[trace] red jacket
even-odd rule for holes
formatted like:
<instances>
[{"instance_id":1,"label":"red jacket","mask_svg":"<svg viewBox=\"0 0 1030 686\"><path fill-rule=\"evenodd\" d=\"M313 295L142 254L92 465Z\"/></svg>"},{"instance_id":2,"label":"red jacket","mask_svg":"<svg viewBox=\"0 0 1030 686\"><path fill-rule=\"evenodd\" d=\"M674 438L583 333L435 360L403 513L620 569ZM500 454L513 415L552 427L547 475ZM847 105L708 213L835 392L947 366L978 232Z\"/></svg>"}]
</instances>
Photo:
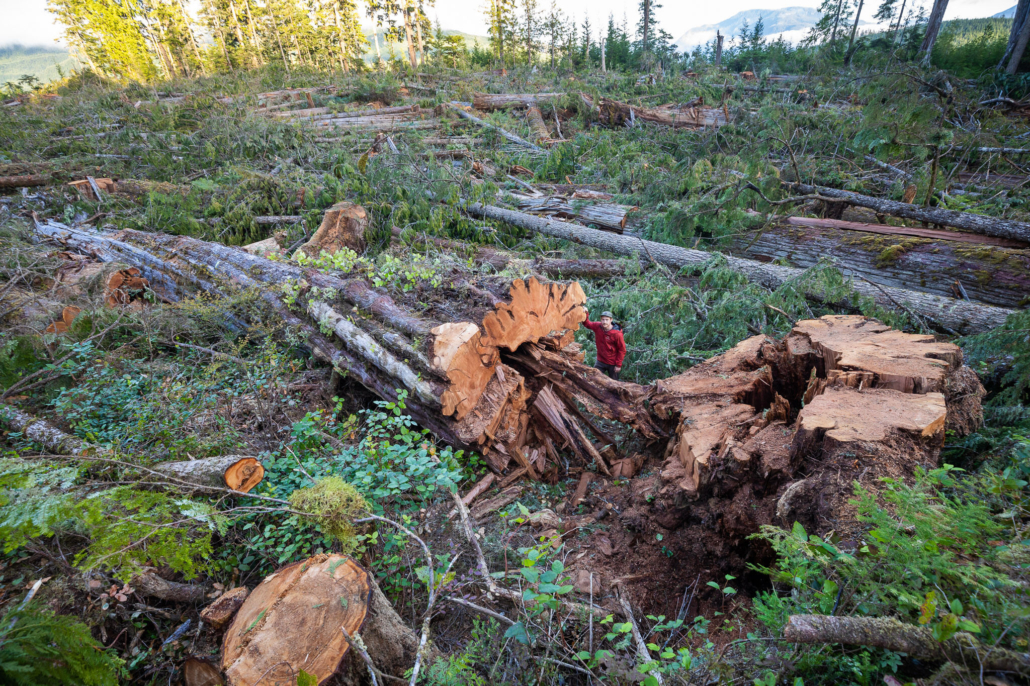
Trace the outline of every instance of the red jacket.
<instances>
[{"instance_id":1,"label":"red jacket","mask_svg":"<svg viewBox=\"0 0 1030 686\"><path fill-rule=\"evenodd\" d=\"M597 351L597 361L605 364L621 368L626 352L626 348L622 331L614 328L606 332L598 322L592 322L588 319L584 322L584 326L594 332Z\"/></svg>"}]
</instances>

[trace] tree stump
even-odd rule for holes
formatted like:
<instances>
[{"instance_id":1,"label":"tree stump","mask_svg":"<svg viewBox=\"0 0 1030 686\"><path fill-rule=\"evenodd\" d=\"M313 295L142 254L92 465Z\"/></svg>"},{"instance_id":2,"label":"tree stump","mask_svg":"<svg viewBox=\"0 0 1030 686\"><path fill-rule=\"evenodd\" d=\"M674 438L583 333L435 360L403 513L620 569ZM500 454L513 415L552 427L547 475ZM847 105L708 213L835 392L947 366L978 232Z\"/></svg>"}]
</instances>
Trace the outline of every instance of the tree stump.
<instances>
[{"instance_id":1,"label":"tree stump","mask_svg":"<svg viewBox=\"0 0 1030 686\"><path fill-rule=\"evenodd\" d=\"M339 202L327 209L319 228L307 243L301 246L300 250L305 252L309 257L317 257L323 251L333 254L347 248L359 254L363 253L366 247L364 234L368 226L368 215L362 206L347 202Z\"/></svg>"}]
</instances>

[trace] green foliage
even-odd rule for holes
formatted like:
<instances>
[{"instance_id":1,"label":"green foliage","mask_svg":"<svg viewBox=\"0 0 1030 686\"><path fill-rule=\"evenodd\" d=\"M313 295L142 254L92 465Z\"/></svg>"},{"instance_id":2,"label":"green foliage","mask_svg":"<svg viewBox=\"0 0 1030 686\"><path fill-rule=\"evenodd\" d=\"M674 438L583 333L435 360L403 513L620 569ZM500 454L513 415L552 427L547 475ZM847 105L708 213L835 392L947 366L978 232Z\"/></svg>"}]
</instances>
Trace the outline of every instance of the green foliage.
<instances>
[{"instance_id":1,"label":"green foliage","mask_svg":"<svg viewBox=\"0 0 1030 686\"><path fill-rule=\"evenodd\" d=\"M67 686L117 686L123 673L123 661L107 650L92 637L87 626L70 617L58 615L30 604L27 608L6 612L0 622L0 682L14 686L38 686L42 684L57 684Z\"/></svg>"},{"instance_id":2,"label":"green foliage","mask_svg":"<svg viewBox=\"0 0 1030 686\"><path fill-rule=\"evenodd\" d=\"M963 349L967 356L967 363L977 369L978 373L991 379L1001 387L988 403L996 407L1015 406L1030 404L1030 309L1012 313L1000 328L962 339Z\"/></svg>"},{"instance_id":3,"label":"green foliage","mask_svg":"<svg viewBox=\"0 0 1030 686\"><path fill-rule=\"evenodd\" d=\"M342 546L343 552L350 552L356 543L352 521L360 513L368 509L368 504L355 488L338 476L329 476L318 480L312 487L295 490L290 494L289 501L293 508L318 518L320 528L327 534L335 538Z\"/></svg>"},{"instance_id":4,"label":"green foliage","mask_svg":"<svg viewBox=\"0 0 1030 686\"><path fill-rule=\"evenodd\" d=\"M1023 541L1014 541L1010 548L999 547L996 539L1004 537L1005 524L993 515L990 503L957 481L953 467L917 472L914 485L884 478L879 492L856 485L857 517L867 531L854 549L844 549L838 536L810 536L798 522L790 531L768 526L757 536L769 542L779 557L774 569L766 569L778 590L759 594L754 603L757 618L774 632L779 632L790 614L853 614L861 616L896 616L913 623L931 624L939 637L945 637L956 630L979 631L984 642L1017 645L1028 636L1030 609L1022 596L1021 585L1009 575L1023 572L1006 560L1020 559L1027 554Z\"/></svg>"}]
</instances>

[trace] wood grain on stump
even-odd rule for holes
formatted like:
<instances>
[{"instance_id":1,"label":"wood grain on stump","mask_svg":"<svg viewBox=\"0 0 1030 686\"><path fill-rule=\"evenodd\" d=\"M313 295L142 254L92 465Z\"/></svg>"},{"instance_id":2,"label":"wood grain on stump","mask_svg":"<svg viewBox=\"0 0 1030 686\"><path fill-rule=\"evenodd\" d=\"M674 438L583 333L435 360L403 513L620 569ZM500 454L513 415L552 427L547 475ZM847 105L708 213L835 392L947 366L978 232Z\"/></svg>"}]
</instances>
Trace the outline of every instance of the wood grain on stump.
<instances>
[{"instance_id":1,"label":"wood grain on stump","mask_svg":"<svg viewBox=\"0 0 1030 686\"><path fill-rule=\"evenodd\" d=\"M339 555L319 555L293 564L268 576L250 595L239 611L225 635L221 665L231 686L252 686L259 683L263 686L293 686L301 669L314 676L320 684L327 681L338 669L350 646L339 628L344 627L352 637L360 632L369 611L372 583L367 571L351 558Z\"/></svg>"},{"instance_id":2,"label":"wood grain on stump","mask_svg":"<svg viewBox=\"0 0 1030 686\"><path fill-rule=\"evenodd\" d=\"M333 205L326 212L319 228L307 243L299 248L311 257L317 257L323 251L332 254L348 248L359 254L364 252L366 245L364 234L368 226L368 215L362 206L348 202L341 202Z\"/></svg>"}]
</instances>

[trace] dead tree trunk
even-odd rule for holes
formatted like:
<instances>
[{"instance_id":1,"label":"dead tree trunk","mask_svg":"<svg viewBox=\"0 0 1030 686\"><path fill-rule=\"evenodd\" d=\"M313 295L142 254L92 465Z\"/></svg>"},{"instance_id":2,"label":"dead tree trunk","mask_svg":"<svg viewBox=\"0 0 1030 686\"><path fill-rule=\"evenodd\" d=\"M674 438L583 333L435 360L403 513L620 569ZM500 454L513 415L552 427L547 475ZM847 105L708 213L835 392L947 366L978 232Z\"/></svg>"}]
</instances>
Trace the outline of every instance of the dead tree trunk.
<instances>
[{"instance_id":1,"label":"dead tree trunk","mask_svg":"<svg viewBox=\"0 0 1030 686\"><path fill-rule=\"evenodd\" d=\"M532 214L574 220L586 225L593 224L599 228L620 233L624 233L629 213L638 209L637 207L607 203L593 203L557 196L536 197L512 193L518 200L519 210Z\"/></svg>"},{"instance_id":2,"label":"dead tree trunk","mask_svg":"<svg viewBox=\"0 0 1030 686\"><path fill-rule=\"evenodd\" d=\"M263 479L264 467L253 457L234 455L225 455L216 457L178 462L161 463L155 466L154 470L175 477L180 480L205 486L225 487L247 493Z\"/></svg>"},{"instance_id":3,"label":"dead tree trunk","mask_svg":"<svg viewBox=\"0 0 1030 686\"><path fill-rule=\"evenodd\" d=\"M1030 223L946 209L925 207L896 201L876 198L852 192L832 188L794 183L791 188L805 194L819 195L862 207L872 209L877 212L914 220L958 228L989 236L1013 239L1025 243L1030 242Z\"/></svg>"},{"instance_id":4,"label":"dead tree trunk","mask_svg":"<svg viewBox=\"0 0 1030 686\"><path fill-rule=\"evenodd\" d=\"M503 208L471 202L464 207L470 214L505 222L524 229L586 245L617 254L633 255L678 268L690 265L701 265L713 258L712 253L659 243L579 226L574 224L540 218ZM963 333L984 331L1001 325L1012 310L976 304L913 291L856 281L852 286L859 295L869 297L887 309L906 309L952 330ZM805 270L786 267L733 257L727 257L728 267L745 275L751 280L772 289L797 280ZM805 295L820 301L824 298L822 293L809 289Z\"/></svg>"},{"instance_id":5,"label":"dead tree trunk","mask_svg":"<svg viewBox=\"0 0 1030 686\"><path fill-rule=\"evenodd\" d=\"M943 22L943 18L947 8L948 0L935 0L928 21L924 38L919 50L923 64L929 64L932 51L940 31Z\"/></svg>"}]
</instances>

